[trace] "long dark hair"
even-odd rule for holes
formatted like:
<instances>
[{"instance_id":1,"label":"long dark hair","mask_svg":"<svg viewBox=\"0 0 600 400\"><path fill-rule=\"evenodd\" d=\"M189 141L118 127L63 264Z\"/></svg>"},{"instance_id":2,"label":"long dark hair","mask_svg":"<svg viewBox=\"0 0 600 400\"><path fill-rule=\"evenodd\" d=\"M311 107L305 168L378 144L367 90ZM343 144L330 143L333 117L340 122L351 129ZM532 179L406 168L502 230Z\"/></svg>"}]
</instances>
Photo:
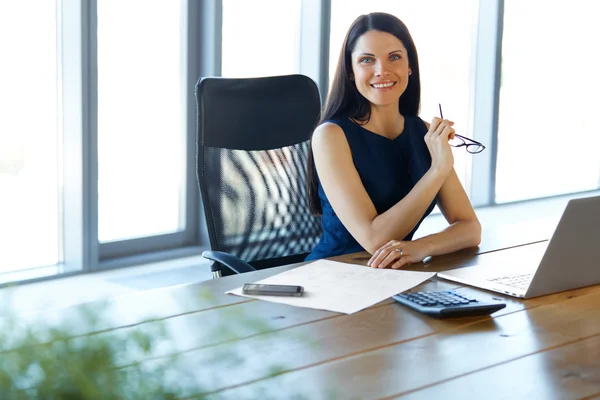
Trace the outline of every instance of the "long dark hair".
<instances>
[{"instance_id":1,"label":"long dark hair","mask_svg":"<svg viewBox=\"0 0 600 400\"><path fill-rule=\"evenodd\" d=\"M330 90L318 125L328 120L346 117L365 123L369 122L371 115L371 109L370 102L360 94L355 84L351 79L352 71L351 55L354 50L357 41L364 33L373 30L389 33L393 35L401 41L406 48L411 74L406 90L399 99L399 112L403 115L418 115L420 104L420 76L417 51L413 40L405 24L395 16L384 13L372 13L359 16L351 25L344 40ZM318 183L316 169L313 156L311 139L308 156L307 169L307 188L309 207L312 214L317 215L323 214L318 193Z\"/></svg>"}]
</instances>

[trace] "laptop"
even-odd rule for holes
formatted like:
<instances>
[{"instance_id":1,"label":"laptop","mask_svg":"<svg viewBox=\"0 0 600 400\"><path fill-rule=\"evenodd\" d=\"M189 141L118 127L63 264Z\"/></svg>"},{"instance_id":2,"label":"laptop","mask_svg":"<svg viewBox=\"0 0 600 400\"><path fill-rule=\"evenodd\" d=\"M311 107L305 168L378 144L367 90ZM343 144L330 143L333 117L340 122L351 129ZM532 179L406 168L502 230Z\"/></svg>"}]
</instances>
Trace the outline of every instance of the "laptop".
<instances>
[{"instance_id":1,"label":"laptop","mask_svg":"<svg viewBox=\"0 0 600 400\"><path fill-rule=\"evenodd\" d=\"M549 242L539 243L502 250L502 257L506 256L505 262L492 264L481 261L475 266L449 270L436 274L441 278L520 298L530 298L593 285L600 284L600 196L570 200L567 205Z\"/></svg>"}]
</instances>

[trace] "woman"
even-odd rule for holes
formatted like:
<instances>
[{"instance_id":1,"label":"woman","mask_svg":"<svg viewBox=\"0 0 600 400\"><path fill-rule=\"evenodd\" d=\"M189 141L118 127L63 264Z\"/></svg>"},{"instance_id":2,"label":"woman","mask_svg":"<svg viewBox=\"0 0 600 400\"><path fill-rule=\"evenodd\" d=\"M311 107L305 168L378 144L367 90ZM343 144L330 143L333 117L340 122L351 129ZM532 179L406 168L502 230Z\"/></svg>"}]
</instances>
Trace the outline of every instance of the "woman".
<instances>
[{"instance_id":1,"label":"woman","mask_svg":"<svg viewBox=\"0 0 600 400\"><path fill-rule=\"evenodd\" d=\"M333 82L320 124L312 135L307 177L309 204L313 213L322 214L323 236L306 260L311 260L366 250L373 255L367 265L377 268L397 268L421 261L426 257L453 252L480 244L481 226L465 192L453 168L453 156L448 140L454 137L453 121L434 118L429 125L418 117L420 102L420 82L417 52L407 27L397 18L384 12L360 16L350 27L343 44ZM425 217L430 213L437 204L450 225L444 231L412 241L413 235Z\"/></svg>"}]
</instances>

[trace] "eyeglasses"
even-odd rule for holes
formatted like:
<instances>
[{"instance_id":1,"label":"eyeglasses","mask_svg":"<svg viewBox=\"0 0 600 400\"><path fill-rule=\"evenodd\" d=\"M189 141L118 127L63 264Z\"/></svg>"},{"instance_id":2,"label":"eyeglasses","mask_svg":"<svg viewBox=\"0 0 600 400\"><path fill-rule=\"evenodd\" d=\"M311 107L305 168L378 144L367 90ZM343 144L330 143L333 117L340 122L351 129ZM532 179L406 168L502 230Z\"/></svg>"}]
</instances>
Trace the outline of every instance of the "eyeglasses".
<instances>
[{"instance_id":1,"label":"eyeglasses","mask_svg":"<svg viewBox=\"0 0 600 400\"><path fill-rule=\"evenodd\" d=\"M481 152L486 148L483 144L474 140L457 134L455 134L455 137L449 141L450 146L455 147L461 147L466 146L466 151L472 154L476 154ZM466 142L469 141L470 143Z\"/></svg>"},{"instance_id":2,"label":"eyeglasses","mask_svg":"<svg viewBox=\"0 0 600 400\"><path fill-rule=\"evenodd\" d=\"M455 147L466 147L467 152L472 154L476 154L481 152L486 148L483 144L479 142L461 135L455 134L453 139L449 141L450 146ZM439 104L440 116L443 120L443 115L442 111L441 104Z\"/></svg>"}]
</instances>

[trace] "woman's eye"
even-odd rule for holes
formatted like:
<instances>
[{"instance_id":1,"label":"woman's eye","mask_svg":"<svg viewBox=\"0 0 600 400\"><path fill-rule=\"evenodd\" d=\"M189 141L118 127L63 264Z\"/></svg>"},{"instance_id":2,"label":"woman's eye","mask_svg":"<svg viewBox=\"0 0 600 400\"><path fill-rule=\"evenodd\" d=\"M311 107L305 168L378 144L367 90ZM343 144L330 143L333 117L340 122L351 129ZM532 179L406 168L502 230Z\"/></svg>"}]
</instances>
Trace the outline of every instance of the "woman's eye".
<instances>
[{"instance_id":1,"label":"woman's eye","mask_svg":"<svg viewBox=\"0 0 600 400\"><path fill-rule=\"evenodd\" d=\"M395 61L400 59L401 57L401 56L397 54L393 54L395 55L390 56L390 60Z\"/></svg>"},{"instance_id":2,"label":"woman's eye","mask_svg":"<svg viewBox=\"0 0 600 400\"><path fill-rule=\"evenodd\" d=\"M372 59L368 58L364 57L366 58L362 58L358 61L361 63L371 63L372 61Z\"/></svg>"}]
</instances>

